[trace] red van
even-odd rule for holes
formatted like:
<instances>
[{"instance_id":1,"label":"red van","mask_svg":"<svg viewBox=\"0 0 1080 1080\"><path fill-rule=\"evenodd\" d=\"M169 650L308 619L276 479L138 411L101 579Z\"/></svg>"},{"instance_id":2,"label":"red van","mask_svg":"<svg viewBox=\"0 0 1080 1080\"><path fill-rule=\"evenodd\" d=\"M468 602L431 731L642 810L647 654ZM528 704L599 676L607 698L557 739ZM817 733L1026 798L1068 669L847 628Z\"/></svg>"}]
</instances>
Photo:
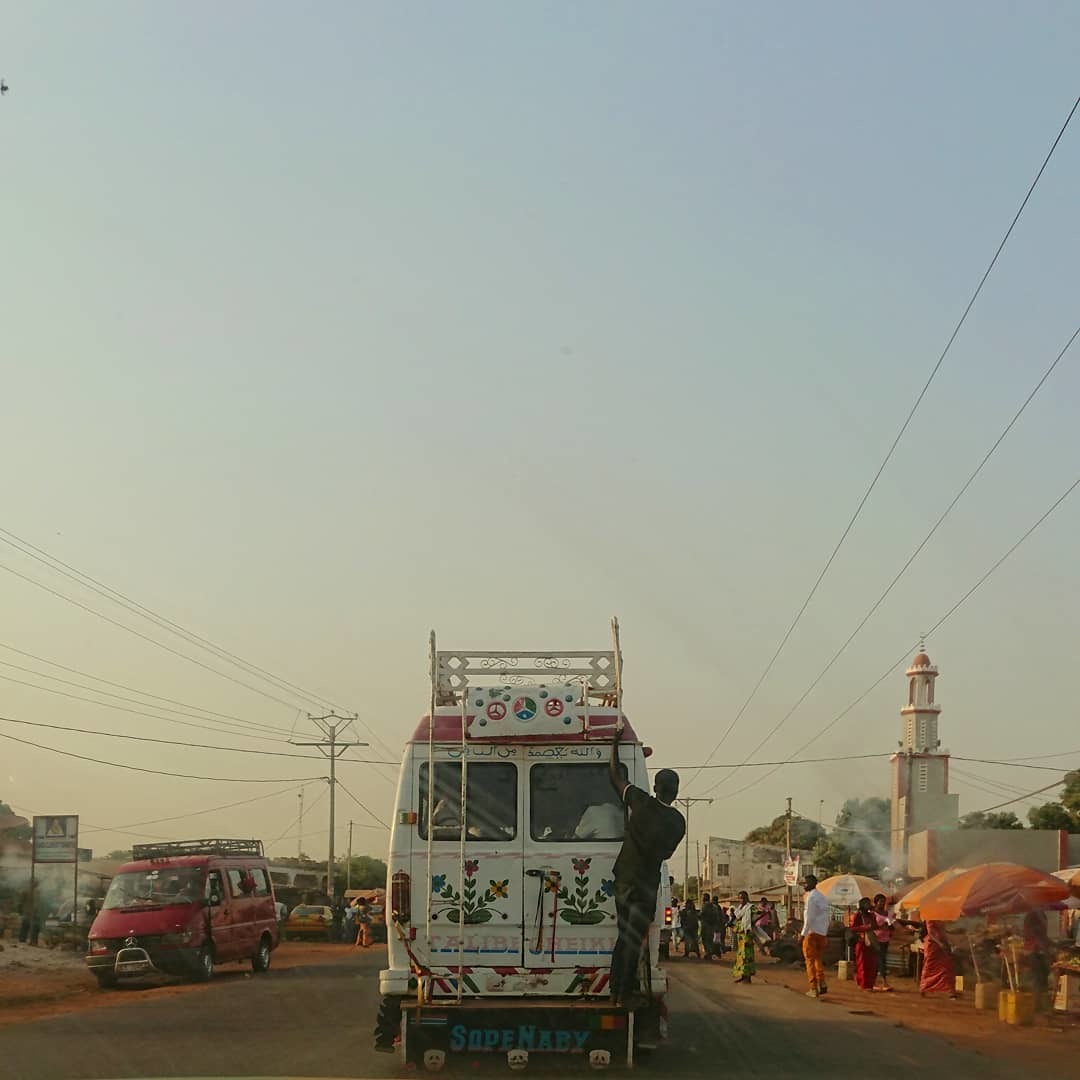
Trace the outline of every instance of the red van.
<instances>
[{"instance_id":1,"label":"red van","mask_svg":"<svg viewBox=\"0 0 1080 1080\"><path fill-rule=\"evenodd\" d=\"M210 839L134 845L132 862L124 865L113 878L102 906L89 931L87 966L102 987L114 987L119 979L160 972L207 981L218 963L250 960L254 972L266 972L279 939L273 888L261 840Z\"/></svg>"}]
</instances>

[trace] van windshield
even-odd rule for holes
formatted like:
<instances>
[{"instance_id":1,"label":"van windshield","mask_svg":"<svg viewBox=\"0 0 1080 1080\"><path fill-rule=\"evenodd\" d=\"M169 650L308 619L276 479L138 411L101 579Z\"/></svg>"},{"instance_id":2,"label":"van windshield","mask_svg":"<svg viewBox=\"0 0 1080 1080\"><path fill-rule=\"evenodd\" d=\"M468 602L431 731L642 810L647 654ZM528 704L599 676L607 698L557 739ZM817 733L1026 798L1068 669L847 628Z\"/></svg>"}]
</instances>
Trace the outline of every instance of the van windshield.
<instances>
[{"instance_id":1,"label":"van windshield","mask_svg":"<svg viewBox=\"0 0 1080 1080\"><path fill-rule=\"evenodd\" d=\"M202 867L180 867L174 868L121 873L114 877L108 889L102 909L159 906L191 903L202 895L203 871Z\"/></svg>"}]
</instances>

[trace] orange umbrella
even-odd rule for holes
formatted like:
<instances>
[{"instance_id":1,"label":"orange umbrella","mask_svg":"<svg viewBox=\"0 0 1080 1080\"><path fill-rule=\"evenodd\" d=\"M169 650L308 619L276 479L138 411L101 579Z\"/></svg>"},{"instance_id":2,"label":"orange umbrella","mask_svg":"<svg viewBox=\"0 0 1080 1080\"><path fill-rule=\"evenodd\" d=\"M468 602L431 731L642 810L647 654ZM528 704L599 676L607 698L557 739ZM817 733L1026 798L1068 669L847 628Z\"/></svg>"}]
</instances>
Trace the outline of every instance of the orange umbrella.
<instances>
[{"instance_id":1,"label":"orange umbrella","mask_svg":"<svg viewBox=\"0 0 1080 1080\"><path fill-rule=\"evenodd\" d=\"M1048 907L1066 899L1070 888L1058 878L1033 868L1005 861L980 865L953 875L919 897L919 909L922 919L948 922L967 916L1015 914Z\"/></svg>"},{"instance_id":2,"label":"orange umbrella","mask_svg":"<svg viewBox=\"0 0 1080 1080\"><path fill-rule=\"evenodd\" d=\"M1054 872L1053 876L1065 882L1074 897L1080 897L1080 867L1073 867Z\"/></svg>"},{"instance_id":3,"label":"orange umbrella","mask_svg":"<svg viewBox=\"0 0 1080 1080\"><path fill-rule=\"evenodd\" d=\"M920 904L924 898L930 895L941 885L967 869L963 867L952 867L924 881L913 886L903 895L898 904L899 908L909 912L919 908Z\"/></svg>"}]
</instances>

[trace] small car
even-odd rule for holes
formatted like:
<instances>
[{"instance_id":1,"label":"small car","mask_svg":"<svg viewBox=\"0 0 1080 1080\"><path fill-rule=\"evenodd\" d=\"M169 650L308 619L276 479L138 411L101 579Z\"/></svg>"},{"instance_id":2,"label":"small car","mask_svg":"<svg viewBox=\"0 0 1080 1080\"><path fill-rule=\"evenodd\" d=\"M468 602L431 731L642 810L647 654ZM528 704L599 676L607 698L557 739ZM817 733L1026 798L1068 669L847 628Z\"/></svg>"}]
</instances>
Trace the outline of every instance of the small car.
<instances>
[{"instance_id":1,"label":"small car","mask_svg":"<svg viewBox=\"0 0 1080 1080\"><path fill-rule=\"evenodd\" d=\"M283 936L288 939L319 937L329 941L333 939L333 914L330 906L310 905L299 905L293 909L284 923Z\"/></svg>"}]
</instances>

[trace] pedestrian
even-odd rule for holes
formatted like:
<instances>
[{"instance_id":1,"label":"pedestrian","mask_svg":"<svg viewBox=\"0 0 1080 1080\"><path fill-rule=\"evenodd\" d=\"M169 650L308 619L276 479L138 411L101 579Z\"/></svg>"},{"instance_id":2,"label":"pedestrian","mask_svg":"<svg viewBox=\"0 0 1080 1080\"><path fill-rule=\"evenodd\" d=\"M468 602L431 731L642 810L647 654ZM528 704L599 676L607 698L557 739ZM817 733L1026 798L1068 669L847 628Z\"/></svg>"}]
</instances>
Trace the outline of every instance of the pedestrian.
<instances>
[{"instance_id":1,"label":"pedestrian","mask_svg":"<svg viewBox=\"0 0 1080 1080\"><path fill-rule=\"evenodd\" d=\"M701 958L699 938L700 919L693 900L689 898L683 907L680 918L682 923L684 942L684 956L689 957L691 950L697 959Z\"/></svg>"},{"instance_id":2,"label":"pedestrian","mask_svg":"<svg viewBox=\"0 0 1080 1080\"><path fill-rule=\"evenodd\" d=\"M356 901L356 919L358 930L355 940L355 947L367 948L371 946L370 919L367 900L361 898Z\"/></svg>"},{"instance_id":3,"label":"pedestrian","mask_svg":"<svg viewBox=\"0 0 1080 1080\"><path fill-rule=\"evenodd\" d=\"M862 897L852 922L851 928L855 937L855 981L862 991L872 991L876 983L879 955L877 940L875 933L878 925L876 913L873 911L871 901L868 897Z\"/></svg>"},{"instance_id":4,"label":"pedestrian","mask_svg":"<svg viewBox=\"0 0 1080 1080\"><path fill-rule=\"evenodd\" d=\"M763 946L772 940L774 936L774 924L776 920L775 913L767 898L763 896L758 906L754 924L757 938Z\"/></svg>"},{"instance_id":5,"label":"pedestrian","mask_svg":"<svg viewBox=\"0 0 1080 1080\"><path fill-rule=\"evenodd\" d=\"M719 956L722 957L726 950L726 944L727 930L729 923L729 918L727 910L724 906L716 903L717 915L717 929L716 933L717 949Z\"/></svg>"},{"instance_id":6,"label":"pedestrian","mask_svg":"<svg viewBox=\"0 0 1080 1080\"><path fill-rule=\"evenodd\" d=\"M930 993L947 993L952 997L956 998L956 972L951 946L942 923L937 921L926 921L922 927L923 962L919 993L923 996Z\"/></svg>"},{"instance_id":7,"label":"pedestrian","mask_svg":"<svg viewBox=\"0 0 1080 1080\"><path fill-rule=\"evenodd\" d=\"M356 909L354 905L350 904L345 907L342 920L342 941L346 943L355 942L357 932L356 923Z\"/></svg>"},{"instance_id":8,"label":"pedestrian","mask_svg":"<svg viewBox=\"0 0 1080 1080\"><path fill-rule=\"evenodd\" d=\"M874 897L873 906L877 924L874 934L876 939L879 957L878 962L878 970L882 980L882 991L887 992L892 992L892 988L889 984L887 974L888 952L895 922L895 918L889 908L888 899L884 894L879 893Z\"/></svg>"},{"instance_id":9,"label":"pedestrian","mask_svg":"<svg viewBox=\"0 0 1080 1080\"><path fill-rule=\"evenodd\" d=\"M651 986L640 989L638 973L643 951L654 916L662 864L671 857L685 834L685 819L671 804L678 795L679 777L672 769L660 769L654 779L654 796L630 783L619 767L619 743L625 726L621 715L616 724L609 762L609 778L629 814L620 851L613 868L614 890L618 935L611 959L610 978L611 995L616 1004L632 1009L651 1002Z\"/></svg>"},{"instance_id":10,"label":"pedestrian","mask_svg":"<svg viewBox=\"0 0 1080 1080\"><path fill-rule=\"evenodd\" d=\"M681 924L681 907L680 902L677 898L673 898L672 903L673 935L675 949L676 953L683 942L683 932Z\"/></svg>"},{"instance_id":11,"label":"pedestrian","mask_svg":"<svg viewBox=\"0 0 1080 1080\"><path fill-rule=\"evenodd\" d=\"M716 936L719 917L719 909L709 894L704 894L700 914L700 928L704 959L711 960L715 956L717 949Z\"/></svg>"},{"instance_id":12,"label":"pedestrian","mask_svg":"<svg viewBox=\"0 0 1080 1080\"><path fill-rule=\"evenodd\" d=\"M1030 976L1031 989L1034 997L1034 1008L1041 1013L1047 1005L1050 970L1050 957L1052 946L1049 938L1046 912L1033 910L1026 915L1023 924L1023 940Z\"/></svg>"},{"instance_id":13,"label":"pedestrian","mask_svg":"<svg viewBox=\"0 0 1080 1080\"><path fill-rule=\"evenodd\" d=\"M754 928L755 908L750 902L748 893L744 891L739 893L739 904L734 910L735 958L732 970L732 976L736 982L750 984L756 971L756 961Z\"/></svg>"},{"instance_id":14,"label":"pedestrian","mask_svg":"<svg viewBox=\"0 0 1080 1080\"><path fill-rule=\"evenodd\" d=\"M804 920L801 932L802 946L810 988L807 992L808 997L817 998L827 993L827 988L822 958L827 941L829 922L829 906L827 900L817 889L817 877L809 873L804 879L803 886L805 891Z\"/></svg>"}]
</instances>

